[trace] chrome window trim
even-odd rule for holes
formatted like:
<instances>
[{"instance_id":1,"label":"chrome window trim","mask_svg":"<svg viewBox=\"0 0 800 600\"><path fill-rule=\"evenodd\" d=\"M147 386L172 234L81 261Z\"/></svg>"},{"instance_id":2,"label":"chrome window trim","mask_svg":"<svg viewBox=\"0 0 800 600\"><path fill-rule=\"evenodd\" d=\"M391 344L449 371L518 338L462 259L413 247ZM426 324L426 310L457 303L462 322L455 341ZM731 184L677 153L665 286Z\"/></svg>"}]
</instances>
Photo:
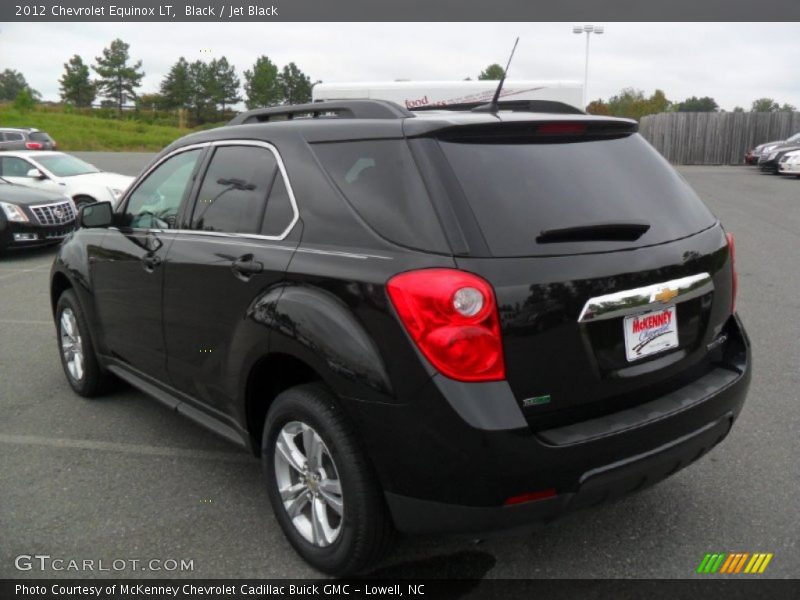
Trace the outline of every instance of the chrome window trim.
<instances>
[{"instance_id":1,"label":"chrome window trim","mask_svg":"<svg viewBox=\"0 0 800 600\"><path fill-rule=\"evenodd\" d=\"M293 213L292 219L283 232L277 236L269 236L257 234L238 234L230 232L213 232L194 230L171 229L167 230L149 229L136 228L135 231L151 231L156 233L168 231L175 232L187 232L204 234L245 235L259 239L278 241L284 240L291 232L299 219L299 210L293 188L281 156L276 147L268 142L256 140L229 139L231 140L219 140L188 145L176 149L162 157L139 176L135 186L131 187L119 205L122 213L126 210L130 198L146 178L157 168L167 160L180 153L202 148L222 146L248 146L261 147L270 151L275 158L286 187Z\"/></svg>"},{"instance_id":2,"label":"chrome window trim","mask_svg":"<svg viewBox=\"0 0 800 600\"><path fill-rule=\"evenodd\" d=\"M711 276L706 272L682 278L591 298L586 302L578 318L578 322L582 323L615 318L637 312L659 309L667 305L699 297L714 291L714 286ZM655 299L657 295L667 289L671 290L677 294L666 302Z\"/></svg>"}]
</instances>

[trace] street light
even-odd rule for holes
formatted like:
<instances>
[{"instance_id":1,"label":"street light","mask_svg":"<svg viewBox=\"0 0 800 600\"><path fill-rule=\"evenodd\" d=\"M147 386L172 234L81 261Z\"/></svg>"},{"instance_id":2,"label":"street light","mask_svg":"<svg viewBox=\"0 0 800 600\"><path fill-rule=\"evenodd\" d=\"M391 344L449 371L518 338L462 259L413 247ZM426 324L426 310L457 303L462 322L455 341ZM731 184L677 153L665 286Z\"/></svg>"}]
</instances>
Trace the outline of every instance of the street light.
<instances>
[{"instance_id":1,"label":"street light","mask_svg":"<svg viewBox=\"0 0 800 600\"><path fill-rule=\"evenodd\" d=\"M604 33L604 27L599 25L591 25L587 24L582 26L578 25L573 26L573 34L586 34L585 68L583 92L583 103L584 109L587 105L588 70L589 66L589 41L592 33L600 35Z\"/></svg>"}]
</instances>

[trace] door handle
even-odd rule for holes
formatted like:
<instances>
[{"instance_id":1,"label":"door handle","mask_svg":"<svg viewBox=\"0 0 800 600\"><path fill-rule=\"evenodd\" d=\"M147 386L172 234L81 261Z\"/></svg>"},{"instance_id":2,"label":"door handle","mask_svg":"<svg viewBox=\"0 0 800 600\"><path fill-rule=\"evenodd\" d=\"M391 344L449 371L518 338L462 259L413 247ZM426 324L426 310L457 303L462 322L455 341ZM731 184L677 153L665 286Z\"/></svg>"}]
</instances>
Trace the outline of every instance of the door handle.
<instances>
[{"instance_id":1,"label":"door handle","mask_svg":"<svg viewBox=\"0 0 800 600\"><path fill-rule=\"evenodd\" d=\"M249 277L255 274L263 271L263 264L253 260L253 254L249 254L240 257L232 262L232 268L236 273L245 277Z\"/></svg>"},{"instance_id":2,"label":"door handle","mask_svg":"<svg viewBox=\"0 0 800 600\"><path fill-rule=\"evenodd\" d=\"M141 260L146 270L152 270L157 267L161 265L162 261L161 257L157 255L151 254L144 255Z\"/></svg>"}]
</instances>

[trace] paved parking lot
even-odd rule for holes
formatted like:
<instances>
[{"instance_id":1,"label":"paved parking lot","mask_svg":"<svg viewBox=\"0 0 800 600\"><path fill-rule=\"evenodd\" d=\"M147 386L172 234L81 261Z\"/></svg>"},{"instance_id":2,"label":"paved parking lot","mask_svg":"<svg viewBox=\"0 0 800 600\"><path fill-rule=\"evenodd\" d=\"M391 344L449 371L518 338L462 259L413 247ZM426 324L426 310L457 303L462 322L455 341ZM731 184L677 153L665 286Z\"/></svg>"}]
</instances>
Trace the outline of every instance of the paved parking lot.
<instances>
[{"instance_id":1,"label":"paved parking lot","mask_svg":"<svg viewBox=\"0 0 800 600\"><path fill-rule=\"evenodd\" d=\"M18 554L45 554L69 560L192 559L193 572L124 571L97 575L227 577L308 577L316 575L292 551L272 517L257 461L130 388L101 399L87 400L74 396L61 373L47 293L49 267L55 251L41 250L0 258L0 577L82 576L74 572L17 572L13 563ZM753 341L755 369L748 403L730 438L708 456L660 485L610 505L573 515L530 536L476 542L432 536L402 540L380 571L384 575L451 577L690 577L706 552L774 552L766 577L800 576L798 500L800 489L800 275L800 181L761 175L749 168L697 167L680 169L736 237L740 282L739 309ZM86 156L100 166L134 174L148 159L147 155Z\"/></svg>"}]
</instances>

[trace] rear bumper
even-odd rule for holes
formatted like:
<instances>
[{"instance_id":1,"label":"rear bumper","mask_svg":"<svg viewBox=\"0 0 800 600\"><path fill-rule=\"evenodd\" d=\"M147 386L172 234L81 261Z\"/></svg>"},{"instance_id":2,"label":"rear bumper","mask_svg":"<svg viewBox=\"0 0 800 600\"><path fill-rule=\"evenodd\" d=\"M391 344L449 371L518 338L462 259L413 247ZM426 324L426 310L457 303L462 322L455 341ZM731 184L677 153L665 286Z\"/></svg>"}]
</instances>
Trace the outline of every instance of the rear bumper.
<instances>
[{"instance_id":1,"label":"rear bumper","mask_svg":"<svg viewBox=\"0 0 800 600\"><path fill-rule=\"evenodd\" d=\"M508 506L490 507L473 507L433 502L386 493L388 504L398 529L410 533L473 533L477 534L519 532L534 529L558 517L575 510L601 504L629 493L639 491L664 479L695 461L724 439L732 427L735 415L731 411L699 429L649 452L629 457L618 462L592 469L581 476L576 490L559 494L555 497Z\"/></svg>"},{"instance_id":2,"label":"rear bumper","mask_svg":"<svg viewBox=\"0 0 800 600\"><path fill-rule=\"evenodd\" d=\"M596 505L654 484L692 463L725 438L742 408L750 382L751 362L749 343L737 318L732 318L732 338L723 362L703 377L667 395L626 410L555 429L533 433L529 430L483 431L474 436L466 430L449 434L446 444L440 440L429 446L422 436L414 440L417 456L432 456L428 464L418 464L418 468L434 475L428 478L407 469L395 479L405 490L387 488L386 499L398 530L411 533L445 532L470 534L532 529L576 509ZM506 498L555 489L554 497L505 506ZM443 456L457 451L462 460L447 464L455 458Z\"/></svg>"}]
</instances>

